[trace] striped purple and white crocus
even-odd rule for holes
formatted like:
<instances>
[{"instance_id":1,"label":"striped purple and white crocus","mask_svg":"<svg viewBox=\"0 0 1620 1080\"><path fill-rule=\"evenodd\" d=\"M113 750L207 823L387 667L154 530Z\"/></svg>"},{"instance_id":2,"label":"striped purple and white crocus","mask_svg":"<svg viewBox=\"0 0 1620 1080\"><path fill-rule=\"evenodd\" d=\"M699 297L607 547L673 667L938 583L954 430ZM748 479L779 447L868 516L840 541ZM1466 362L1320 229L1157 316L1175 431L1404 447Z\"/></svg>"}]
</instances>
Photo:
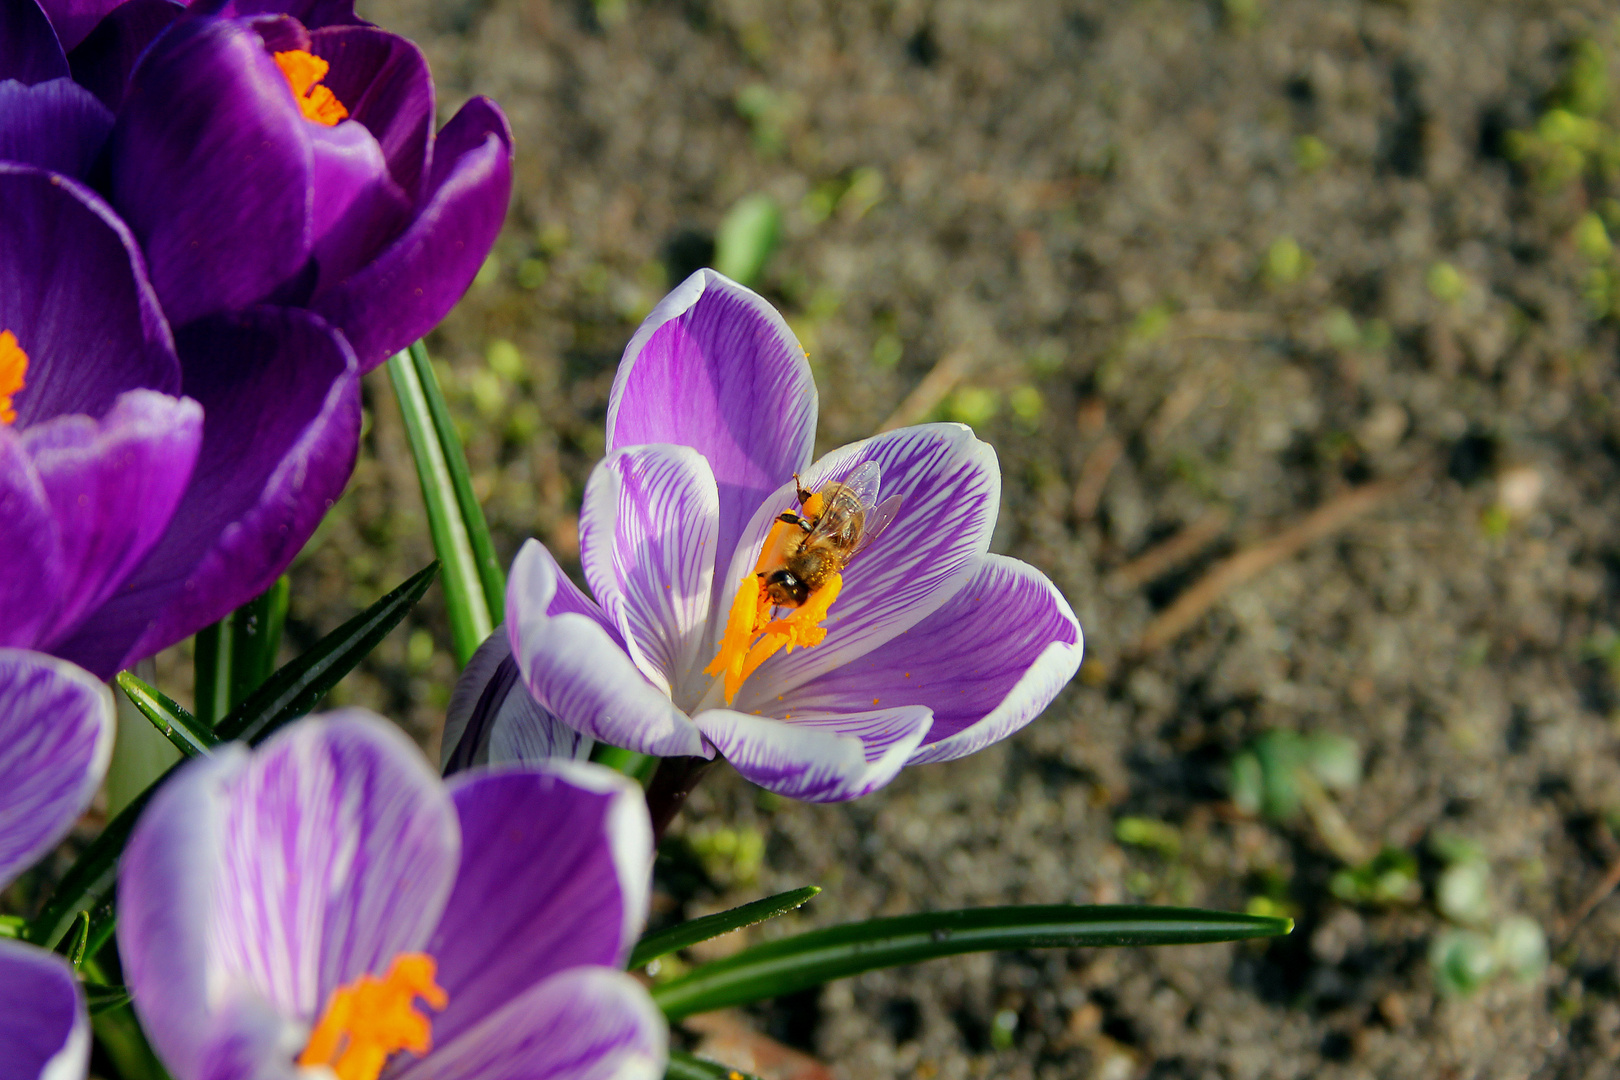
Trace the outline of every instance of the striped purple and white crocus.
<instances>
[{"instance_id":1,"label":"striped purple and white crocus","mask_svg":"<svg viewBox=\"0 0 1620 1080\"><path fill-rule=\"evenodd\" d=\"M110 756L115 725L111 695L104 684L72 664L40 653L0 648L0 890L56 846L88 804L102 780ZM0 1080L83 1080L88 1065L90 1034L83 996L74 972L61 956L9 939L0 939Z\"/></svg>"},{"instance_id":2,"label":"striped purple and white crocus","mask_svg":"<svg viewBox=\"0 0 1620 1080\"><path fill-rule=\"evenodd\" d=\"M445 784L398 729L372 714L356 710L300 721L251 752L237 745L189 764L159 792L139 824L120 865L118 945L126 982L151 1043L175 1080L655 1080L666 1064L667 1026L647 993L622 967L646 915L652 852L650 826L639 788L601 767L563 761L466 773Z\"/></svg>"},{"instance_id":3,"label":"striped purple and white crocus","mask_svg":"<svg viewBox=\"0 0 1620 1080\"><path fill-rule=\"evenodd\" d=\"M776 793L813 801L850 800L888 783L905 764L955 759L1004 738L1034 719L1078 669L1082 632L1068 603L1046 576L1023 562L987 553L1001 498L995 451L961 424L926 424L881 434L812 460L818 397L805 353L780 315L764 299L709 269L688 278L656 307L629 343L610 394L606 456L590 476L581 511L580 558L594 600L572 584L543 545L530 540L515 559L508 587L507 622L465 674L447 729L447 746L483 737L487 759L576 752L572 733L655 756L722 754L743 776ZM893 521L844 567L836 597L807 637L776 641L748 611L756 567L778 515L798 510L794 474L814 493L871 461L879 466L878 503L900 496ZM501 693L502 669L519 676L529 695ZM469 731L469 716L497 717L492 731Z\"/></svg>"}]
</instances>

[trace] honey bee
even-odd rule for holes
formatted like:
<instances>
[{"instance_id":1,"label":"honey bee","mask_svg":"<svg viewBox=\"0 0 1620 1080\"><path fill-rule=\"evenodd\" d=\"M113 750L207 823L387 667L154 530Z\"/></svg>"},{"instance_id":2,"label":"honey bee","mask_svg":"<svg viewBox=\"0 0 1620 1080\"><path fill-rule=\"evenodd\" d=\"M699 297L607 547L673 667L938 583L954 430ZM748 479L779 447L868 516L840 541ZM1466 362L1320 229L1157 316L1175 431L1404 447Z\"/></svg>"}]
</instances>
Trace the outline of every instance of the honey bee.
<instances>
[{"instance_id":1,"label":"honey bee","mask_svg":"<svg viewBox=\"0 0 1620 1080\"><path fill-rule=\"evenodd\" d=\"M767 597L778 607L797 608L884 530L897 513L902 497L896 495L876 505L881 470L875 461L865 461L841 482L828 482L815 494L804 488L797 474L793 475L801 512L815 507L813 513L784 512L776 520L793 527L780 531L776 549L763 559L758 574Z\"/></svg>"}]
</instances>

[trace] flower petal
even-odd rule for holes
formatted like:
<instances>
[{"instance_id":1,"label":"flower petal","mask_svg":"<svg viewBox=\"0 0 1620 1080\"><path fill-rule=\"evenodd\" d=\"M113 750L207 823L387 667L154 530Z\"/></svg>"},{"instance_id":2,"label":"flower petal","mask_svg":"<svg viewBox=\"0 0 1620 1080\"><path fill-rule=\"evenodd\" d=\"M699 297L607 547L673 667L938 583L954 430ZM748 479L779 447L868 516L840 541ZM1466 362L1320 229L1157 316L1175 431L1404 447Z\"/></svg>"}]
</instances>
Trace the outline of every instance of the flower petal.
<instances>
[{"instance_id":1,"label":"flower petal","mask_svg":"<svg viewBox=\"0 0 1620 1080\"><path fill-rule=\"evenodd\" d=\"M562 972L533 987L454 1041L442 1043L428 1056L398 1075L399 1080L660 1080L667 1060L668 1025L644 988L624 971L588 966Z\"/></svg>"},{"instance_id":2,"label":"flower petal","mask_svg":"<svg viewBox=\"0 0 1620 1080\"><path fill-rule=\"evenodd\" d=\"M626 652L619 634L566 577L543 545L531 540L523 546L513 564L507 591L507 628L513 653L526 686L539 703L566 724L612 745L660 756L703 754L702 738L695 726L666 696L647 682Z\"/></svg>"},{"instance_id":3,"label":"flower petal","mask_svg":"<svg viewBox=\"0 0 1620 1080\"><path fill-rule=\"evenodd\" d=\"M90 1048L90 1031L84 1002L75 973L62 957L17 941L0 939L0 1045L6 1049L0 1060L0 1080L82 1080L87 1071Z\"/></svg>"},{"instance_id":4,"label":"flower petal","mask_svg":"<svg viewBox=\"0 0 1620 1080\"><path fill-rule=\"evenodd\" d=\"M485 98L474 98L442 129L434 148L426 202L411 225L368 265L333 287L324 287L311 299L311 306L344 331L366 371L372 369L438 324L465 292L487 256L505 218L512 186L511 133L500 110Z\"/></svg>"},{"instance_id":5,"label":"flower petal","mask_svg":"<svg viewBox=\"0 0 1620 1080\"><path fill-rule=\"evenodd\" d=\"M555 758L578 759L588 757L595 741L561 722L537 702L520 681L504 622L475 652L453 689L441 740L441 771L447 776L476 765L506 762L538 762Z\"/></svg>"},{"instance_id":6,"label":"flower petal","mask_svg":"<svg viewBox=\"0 0 1620 1080\"><path fill-rule=\"evenodd\" d=\"M176 327L208 314L264 302L304 266L311 250L311 142L288 85L257 32L233 21L202 18L181 21L152 45L136 66L113 135L111 187L115 204L142 243L156 290Z\"/></svg>"},{"instance_id":7,"label":"flower petal","mask_svg":"<svg viewBox=\"0 0 1620 1080\"><path fill-rule=\"evenodd\" d=\"M119 5L120 0L42 0L41 6L47 14L64 50L70 51L76 47L106 15Z\"/></svg>"},{"instance_id":8,"label":"flower petal","mask_svg":"<svg viewBox=\"0 0 1620 1080\"><path fill-rule=\"evenodd\" d=\"M30 86L12 80L0 81L0 159L34 166L70 177L84 178L113 127L113 116L92 94L69 79L56 79Z\"/></svg>"},{"instance_id":9,"label":"flower petal","mask_svg":"<svg viewBox=\"0 0 1620 1080\"><path fill-rule=\"evenodd\" d=\"M813 802L843 801L866 795L891 781L926 735L931 721L928 709L918 706L901 706L848 714L793 714L789 721L725 710L699 712L695 721L721 754L743 777L777 794Z\"/></svg>"},{"instance_id":10,"label":"flower petal","mask_svg":"<svg viewBox=\"0 0 1620 1080\"><path fill-rule=\"evenodd\" d=\"M0 646L27 647L37 643L57 603L56 583L61 579L61 539L47 496L18 435L8 428L0 428L0 553L4 554L6 568L0 575Z\"/></svg>"},{"instance_id":11,"label":"flower petal","mask_svg":"<svg viewBox=\"0 0 1620 1080\"><path fill-rule=\"evenodd\" d=\"M204 406L204 436L198 467L171 527L127 584L61 652L97 673L108 673L150 655L209 624L266 589L299 552L346 484L357 453L360 421L359 385L353 358L341 336L310 313L285 309L252 309L229 318L192 324L181 338L186 391Z\"/></svg>"},{"instance_id":12,"label":"flower petal","mask_svg":"<svg viewBox=\"0 0 1620 1080\"><path fill-rule=\"evenodd\" d=\"M68 76L69 71L63 47L45 11L33 0L6 0L0 7L0 80L15 80L27 85Z\"/></svg>"},{"instance_id":13,"label":"flower petal","mask_svg":"<svg viewBox=\"0 0 1620 1080\"><path fill-rule=\"evenodd\" d=\"M934 723L910 763L949 760L969 754L1013 733L1039 714L1079 668L1083 635L1069 605L1048 578L1026 563L989 554L972 577L950 600L906 632L853 661L787 693L777 710L839 712L869 707L874 699L886 705L921 705L931 709Z\"/></svg>"},{"instance_id":14,"label":"flower petal","mask_svg":"<svg viewBox=\"0 0 1620 1080\"><path fill-rule=\"evenodd\" d=\"M29 357L26 387L15 396L18 428L64 413L105 414L121 392L141 387L171 394L180 392L180 369L167 323L143 271L141 257L132 235L100 198L76 182L32 167L0 163L0 330L10 330Z\"/></svg>"},{"instance_id":15,"label":"flower petal","mask_svg":"<svg viewBox=\"0 0 1620 1080\"><path fill-rule=\"evenodd\" d=\"M445 1045L550 975L585 963L621 967L646 918L653 847L650 821L641 787L618 773L585 763L551 762L539 765L463 775L451 786L464 840L455 890L425 951L438 960L438 980L449 996L449 1006L434 1019L434 1041Z\"/></svg>"},{"instance_id":16,"label":"flower petal","mask_svg":"<svg viewBox=\"0 0 1620 1080\"><path fill-rule=\"evenodd\" d=\"M743 530L743 525L767 497L810 462L817 419L817 394L805 352L780 315L758 295L708 268L692 274L653 309L627 346L611 391L607 421L607 450L660 442L692 447L707 459L719 489L718 568L723 569ZM716 596L726 583L715 581Z\"/></svg>"},{"instance_id":17,"label":"flower petal","mask_svg":"<svg viewBox=\"0 0 1620 1080\"><path fill-rule=\"evenodd\" d=\"M60 542L53 617L39 631L40 647L47 648L73 632L85 615L113 595L167 529L191 477L203 434L203 411L195 401L140 390L126 392L99 422L83 415L63 415L23 431L23 443L51 507Z\"/></svg>"},{"instance_id":18,"label":"flower petal","mask_svg":"<svg viewBox=\"0 0 1620 1080\"><path fill-rule=\"evenodd\" d=\"M805 487L813 491L845 476L864 461L877 461L882 473L878 501L901 495L898 511L886 530L853 558L843 572L843 587L829 614L826 639L818 646L772 656L745 685L735 704L739 710L770 712L775 697L862 655L903 632L945 603L974 573L987 549L1000 504L1000 475L993 449L960 424L931 424L897 430L840 448L823 457L803 475ZM790 483L762 506L750 524L728 573L727 606L741 576L751 571L775 514L796 504Z\"/></svg>"},{"instance_id":19,"label":"flower petal","mask_svg":"<svg viewBox=\"0 0 1620 1080\"><path fill-rule=\"evenodd\" d=\"M316 266L315 289L340 281L370 260L409 220L412 208L408 199L390 177L382 151L373 135L360 123L345 121L331 127L313 126L310 133L313 150L313 256Z\"/></svg>"},{"instance_id":20,"label":"flower petal","mask_svg":"<svg viewBox=\"0 0 1620 1080\"><path fill-rule=\"evenodd\" d=\"M410 40L370 26L339 26L311 33L311 51L332 64L323 82L347 108L351 119L366 127L380 146L393 180L413 203L419 198L429 163L434 105L433 81L424 55Z\"/></svg>"},{"instance_id":21,"label":"flower petal","mask_svg":"<svg viewBox=\"0 0 1620 1080\"><path fill-rule=\"evenodd\" d=\"M381 974L399 952L421 951L445 907L459 855L459 830L451 798L413 744L393 725L360 709L297 722L251 754L229 747L215 758L193 762L161 789L140 821L120 866L119 954L144 1028L175 1075L195 1078L221 1024L220 1012L248 994L287 1020L311 1023L336 989L363 974Z\"/></svg>"},{"instance_id":22,"label":"flower petal","mask_svg":"<svg viewBox=\"0 0 1620 1080\"><path fill-rule=\"evenodd\" d=\"M109 109L116 112L123 103L130 74L140 57L157 36L185 12L185 6L172 0L125 0L110 12L70 53L68 60L75 81L93 94Z\"/></svg>"},{"instance_id":23,"label":"flower petal","mask_svg":"<svg viewBox=\"0 0 1620 1080\"><path fill-rule=\"evenodd\" d=\"M692 448L651 444L614 451L594 468L587 485L580 517L581 567L596 599L618 627L638 668L660 691L669 694L673 681L703 663L694 664L707 622L715 560L718 508L715 482L706 460Z\"/></svg>"},{"instance_id":24,"label":"flower petal","mask_svg":"<svg viewBox=\"0 0 1620 1080\"><path fill-rule=\"evenodd\" d=\"M44 654L0 648L0 888L46 854L66 835L101 783L111 753L114 724L112 700L106 687L80 668Z\"/></svg>"}]
</instances>

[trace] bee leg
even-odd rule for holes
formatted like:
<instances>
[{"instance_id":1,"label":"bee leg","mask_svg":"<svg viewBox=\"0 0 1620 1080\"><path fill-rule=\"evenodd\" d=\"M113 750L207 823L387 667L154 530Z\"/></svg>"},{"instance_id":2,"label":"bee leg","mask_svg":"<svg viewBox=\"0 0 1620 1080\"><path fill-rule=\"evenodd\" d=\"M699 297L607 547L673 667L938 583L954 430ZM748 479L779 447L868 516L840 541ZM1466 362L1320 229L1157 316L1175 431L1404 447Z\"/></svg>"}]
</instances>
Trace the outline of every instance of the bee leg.
<instances>
[{"instance_id":1,"label":"bee leg","mask_svg":"<svg viewBox=\"0 0 1620 1080\"><path fill-rule=\"evenodd\" d=\"M797 498L801 506L808 502L813 493L803 487L799 475L795 472L793 475L796 490Z\"/></svg>"},{"instance_id":2,"label":"bee leg","mask_svg":"<svg viewBox=\"0 0 1620 1080\"><path fill-rule=\"evenodd\" d=\"M780 522L800 527L803 531L808 533L812 527L811 523L804 518L791 512L784 512L776 519Z\"/></svg>"}]
</instances>

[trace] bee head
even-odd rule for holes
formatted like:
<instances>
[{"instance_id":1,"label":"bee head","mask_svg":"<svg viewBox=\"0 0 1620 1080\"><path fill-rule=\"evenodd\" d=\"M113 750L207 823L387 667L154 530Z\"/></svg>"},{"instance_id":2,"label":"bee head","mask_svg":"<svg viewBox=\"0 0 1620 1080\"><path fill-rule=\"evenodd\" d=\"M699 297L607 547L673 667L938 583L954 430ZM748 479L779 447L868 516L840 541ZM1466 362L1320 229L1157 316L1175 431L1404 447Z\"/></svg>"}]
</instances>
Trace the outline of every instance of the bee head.
<instances>
[{"instance_id":1,"label":"bee head","mask_svg":"<svg viewBox=\"0 0 1620 1080\"><path fill-rule=\"evenodd\" d=\"M765 584L766 595L778 606L787 607L798 607L803 605L809 596L809 585L787 569L778 569L767 576Z\"/></svg>"}]
</instances>

